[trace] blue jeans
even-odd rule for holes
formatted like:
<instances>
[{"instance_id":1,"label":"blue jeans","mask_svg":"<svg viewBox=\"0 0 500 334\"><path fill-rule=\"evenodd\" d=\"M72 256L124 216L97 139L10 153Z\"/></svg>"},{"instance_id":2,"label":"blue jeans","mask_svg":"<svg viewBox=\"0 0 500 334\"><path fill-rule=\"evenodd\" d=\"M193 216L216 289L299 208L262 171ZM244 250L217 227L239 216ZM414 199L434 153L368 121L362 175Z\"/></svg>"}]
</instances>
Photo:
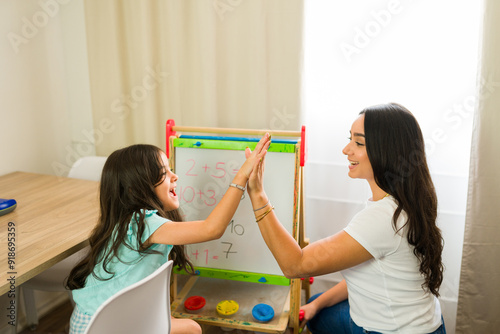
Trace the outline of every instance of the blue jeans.
<instances>
[{"instance_id":1,"label":"blue jeans","mask_svg":"<svg viewBox=\"0 0 500 334\"><path fill-rule=\"evenodd\" d=\"M308 322L307 326L310 332L314 334L381 334L378 332L368 331L356 325L350 317L348 300L345 301L324 309L317 313L315 317ZM428 334L446 334L446 331L443 318L442 321L442 325L435 331ZM316 299L321 293L313 296L309 299L308 303Z\"/></svg>"}]
</instances>

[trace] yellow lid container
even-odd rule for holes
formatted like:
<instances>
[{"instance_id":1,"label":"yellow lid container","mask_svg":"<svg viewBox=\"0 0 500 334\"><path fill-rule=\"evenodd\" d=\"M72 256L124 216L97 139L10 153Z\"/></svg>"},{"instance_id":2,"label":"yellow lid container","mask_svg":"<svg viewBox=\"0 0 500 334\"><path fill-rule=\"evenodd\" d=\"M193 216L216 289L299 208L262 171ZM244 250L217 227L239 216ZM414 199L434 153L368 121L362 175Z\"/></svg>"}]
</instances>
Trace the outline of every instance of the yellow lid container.
<instances>
[{"instance_id":1,"label":"yellow lid container","mask_svg":"<svg viewBox=\"0 0 500 334\"><path fill-rule=\"evenodd\" d=\"M218 303L216 308L217 312L220 316L226 317L234 315L238 310L239 306L237 302L233 300L224 300Z\"/></svg>"}]
</instances>

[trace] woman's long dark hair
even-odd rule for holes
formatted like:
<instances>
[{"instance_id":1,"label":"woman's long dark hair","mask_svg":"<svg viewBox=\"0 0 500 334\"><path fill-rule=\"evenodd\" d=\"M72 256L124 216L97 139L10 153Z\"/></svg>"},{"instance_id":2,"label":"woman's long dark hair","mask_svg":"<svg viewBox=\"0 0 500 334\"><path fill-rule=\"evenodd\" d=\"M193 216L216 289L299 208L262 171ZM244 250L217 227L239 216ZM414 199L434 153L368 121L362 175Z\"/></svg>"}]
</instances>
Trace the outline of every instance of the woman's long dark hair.
<instances>
[{"instance_id":1,"label":"woman's long dark hair","mask_svg":"<svg viewBox=\"0 0 500 334\"><path fill-rule=\"evenodd\" d=\"M95 276L94 267L102 260L105 272L114 275L109 266L112 259L118 256L118 249L122 245L137 251L142 255L157 253L140 241L145 230L145 217L143 209L156 210L158 215L173 221L182 221L179 210L165 211L163 206L155 191L155 186L162 182L165 176L165 171L161 162L160 154L161 150L157 147L152 145L133 145L114 152L109 156L103 168L100 185L100 215L99 220L89 239L90 251L72 270L67 281L67 288L72 290L84 287L86 279L91 273ZM169 257L174 261L175 265L193 274L193 268L186 256L182 245L174 245ZM127 233L129 224L133 216L138 221L137 238L139 245L130 245L127 241Z\"/></svg>"},{"instance_id":2,"label":"woman's long dark hair","mask_svg":"<svg viewBox=\"0 0 500 334\"><path fill-rule=\"evenodd\" d=\"M426 160L424 141L419 124L409 110L398 104L392 103L370 107L362 111L359 115L364 115L364 126L367 155L372 166L375 180L379 187L394 197L398 206L393 217L393 227L397 230L396 221L403 211L408 217L405 226L407 230L407 239L420 263L419 269L425 278L423 286L436 296L439 296L439 288L443 279L443 267L442 260L443 240L440 229L436 226L437 208L437 198Z\"/></svg>"}]
</instances>

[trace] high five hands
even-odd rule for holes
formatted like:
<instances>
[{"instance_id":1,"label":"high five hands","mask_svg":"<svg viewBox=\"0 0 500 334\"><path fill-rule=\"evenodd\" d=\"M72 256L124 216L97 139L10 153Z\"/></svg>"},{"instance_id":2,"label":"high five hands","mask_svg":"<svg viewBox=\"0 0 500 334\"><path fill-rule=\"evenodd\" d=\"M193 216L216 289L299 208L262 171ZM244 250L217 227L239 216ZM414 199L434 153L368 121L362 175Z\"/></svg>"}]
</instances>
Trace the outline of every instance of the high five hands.
<instances>
[{"instance_id":1,"label":"high five hands","mask_svg":"<svg viewBox=\"0 0 500 334\"><path fill-rule=\"evenodd\" d=\"M250 148L247 147L245 151L245 156L248 160L255 156L254 164L251 173L247 174L249 178L247 189L249 195L263 191L263 177L265 162L265 155L269 146L271 143L271 135L268 133L266 133L259 142L254 151L252 152Z\"/></svg>"}]
</instances>

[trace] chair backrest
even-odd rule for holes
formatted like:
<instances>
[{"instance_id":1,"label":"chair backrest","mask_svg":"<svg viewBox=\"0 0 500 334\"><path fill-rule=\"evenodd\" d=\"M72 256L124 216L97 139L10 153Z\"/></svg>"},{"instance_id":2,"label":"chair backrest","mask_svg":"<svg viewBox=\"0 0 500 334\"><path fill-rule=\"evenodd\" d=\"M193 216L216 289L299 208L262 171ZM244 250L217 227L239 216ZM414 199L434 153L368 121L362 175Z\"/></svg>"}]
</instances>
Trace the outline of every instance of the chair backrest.
<instances>
[{"instance_id":1,"label":"chair backrest","mask_svg":"<svg viewBox=\"0 0 500 334\"><path fill-rule=\"evenodd\" d=\"M105 163L108 157L96 156L85 156L77 160L73 165L68 174L68 177L96 181L100 181L102 170Z\"/></svg>"},{"instance_id":2,"label":"chair backrest","mask_svg":"<svg viewBox=\"0 0 500 334\"><path fill-rule=\"evenodd\" d=\"M120 291L110 298L100 306L92 318L84 334L108 334L112 333L131 334L169 334L171 324L170 319L171 315L170 306L170 279L173 263L170 259L153 273L140 281Z\"/></svg>"}]
</instances>

